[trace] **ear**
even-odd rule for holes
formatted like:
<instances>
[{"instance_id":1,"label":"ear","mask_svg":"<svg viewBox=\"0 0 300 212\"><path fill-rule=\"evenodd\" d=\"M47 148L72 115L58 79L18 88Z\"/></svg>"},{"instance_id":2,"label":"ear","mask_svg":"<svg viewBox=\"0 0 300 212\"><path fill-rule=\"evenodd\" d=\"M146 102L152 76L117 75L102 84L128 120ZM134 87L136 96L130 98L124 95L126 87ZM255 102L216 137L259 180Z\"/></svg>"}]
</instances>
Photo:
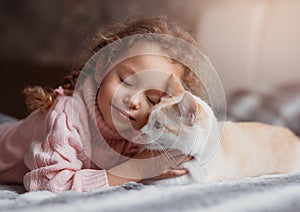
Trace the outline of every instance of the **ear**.
<instances>
[{"instance_id":1,"label":"ear","mask_svg":"<svg viewBox=\"0 0 300 212\"><path fill-rule=\"evenodd\" d=\"M169 96L177 96L184 93L185 91L185 90L182 85L179 79L173 74L172 73L167 82L167 84L166 91Z\"/></svg>"},{"instance_id":2,"label":"ear","mask_svg":"<svg viewBox=\"0 0 300 212\"><path fill-rule=\"evenodd\" d=\"M197 99L193 98L192 94L188 93L184 94L183 98L178 104L182 121L183 121L183 124L190 126L192 126L197 122L198 118L200 115L200 106L196 100Z\"/></svg>"}]
</instances>

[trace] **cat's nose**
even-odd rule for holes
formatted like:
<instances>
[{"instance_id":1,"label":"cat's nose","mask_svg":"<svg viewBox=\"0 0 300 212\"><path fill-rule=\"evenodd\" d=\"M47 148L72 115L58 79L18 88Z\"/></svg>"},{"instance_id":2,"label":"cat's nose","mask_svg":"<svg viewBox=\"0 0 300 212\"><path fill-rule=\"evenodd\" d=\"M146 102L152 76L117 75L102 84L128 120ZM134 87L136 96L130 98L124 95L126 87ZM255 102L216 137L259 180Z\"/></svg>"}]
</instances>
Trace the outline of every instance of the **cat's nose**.
<instances>
[{"instance_id":1,"label":"cat's nose","mask_svg":"<svg viewBox=\"0 0 300 212\"><path fill-rule=\"evenodd\" d=\"M154 123L154 127L158 129L162 128L163 126L161 122L157 121Z\"/></svg>"}]
</instances>

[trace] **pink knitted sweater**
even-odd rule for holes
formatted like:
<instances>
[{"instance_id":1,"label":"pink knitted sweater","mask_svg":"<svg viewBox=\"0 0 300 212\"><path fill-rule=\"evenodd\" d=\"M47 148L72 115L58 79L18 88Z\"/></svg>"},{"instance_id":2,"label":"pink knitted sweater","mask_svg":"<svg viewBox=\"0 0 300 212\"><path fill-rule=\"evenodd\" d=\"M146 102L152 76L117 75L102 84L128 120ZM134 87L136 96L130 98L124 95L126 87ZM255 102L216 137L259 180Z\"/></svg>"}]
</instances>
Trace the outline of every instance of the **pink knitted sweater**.
<instances>
[{"instance_id":1,"label":"pink knitted sweater","mask_svg":"<svg viewBox=\"0 0 300 212\"><path fill-rule=\"evenodd\" d=\"M0 182L11 183L24 183L25 188L29 191L38 190L48 190L57 193L67 190L84 191L89 191L108 186L106 170L126 160L122 155L132 157L141 151L141 147L124 139L115 131L106 125L99 110L95 105L96 90L94 81L89 79L83 86L83 92L75 93L72 97L61 95L54 108L47 114L39 110L34 111L26 118L14 123L7 123L0 125ZM93 139L99 130L106 141ZM88 117L96 117L96 120L98 128L94 129L91 125L93 121ZM116 157L116 153L120 153L120 157Z\"/></svg>"}]
</instances>

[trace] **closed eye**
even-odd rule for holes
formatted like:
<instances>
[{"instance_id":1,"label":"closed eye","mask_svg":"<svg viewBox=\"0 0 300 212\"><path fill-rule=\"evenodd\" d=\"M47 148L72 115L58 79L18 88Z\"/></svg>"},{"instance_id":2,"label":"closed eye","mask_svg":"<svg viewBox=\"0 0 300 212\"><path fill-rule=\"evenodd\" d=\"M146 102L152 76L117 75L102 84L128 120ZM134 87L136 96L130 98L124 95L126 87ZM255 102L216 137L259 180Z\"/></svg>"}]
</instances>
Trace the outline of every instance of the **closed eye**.
<instances>
[{"instance_id":1,"label":"closed eye","mask_svg":"<svg viewBox=\"0 0 300 212\"><path fill-rule=\"evenodd\" d=\"M159 103L160 103L161 99L163 95L164 94L160 91L152 89L153 90L147 90L145 94L145 96L147 100L150 104L154 106L155 105Z\"/></svg>"},{"instance_id":2,"label":"closed eye","mask_svg":"<svg viewBox=\"0 0 300 212\"><path fill-rule=\"evenodd\" d=\"M156 105L158 103L153 100L148 96L146 96L146 97L148 101L149 102L153 105Z\"/></svg>"},{"instance_id":3,"label":"closed eye","mask_svg":"<svg viewBox=\"0 0 300 212\"><path fill-rule=\"evenodd\" d=\"M133 86L132 84L120 77L120 82L125 84L125 85L130 87Z\"/></svg>"},{"instance_id":4,"label":"closed eye","mask_svg":"<svg viewBox=\"0 0 300 212\"><path fill-rule=\"evenodd\" d=\"M179 132L175 131L175 130L168 127L169 126L164 126L167 131L172 132L170 133L177 135L175 136L179 136Z\"/></svg>"}]
</instances>

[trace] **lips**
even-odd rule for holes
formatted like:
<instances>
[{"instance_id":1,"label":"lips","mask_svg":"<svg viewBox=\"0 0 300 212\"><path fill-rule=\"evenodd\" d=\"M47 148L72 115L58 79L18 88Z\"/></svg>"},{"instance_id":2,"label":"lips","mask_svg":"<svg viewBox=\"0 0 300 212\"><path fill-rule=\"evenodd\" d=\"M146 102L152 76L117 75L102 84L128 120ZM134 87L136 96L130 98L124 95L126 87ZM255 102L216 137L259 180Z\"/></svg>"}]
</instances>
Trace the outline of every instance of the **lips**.
<instances>
[{"instance_id":1,"label":"lips","mask_svg":"<svg viewBox=\"0 0 300 212\"><path fill-rule=\"evenodd\" d=\"M112 104L112 107L122 114L123 115L127 117L131 120L136 121L136 119L130 114L123 110Z\"/></svg>"}]
</instances>

